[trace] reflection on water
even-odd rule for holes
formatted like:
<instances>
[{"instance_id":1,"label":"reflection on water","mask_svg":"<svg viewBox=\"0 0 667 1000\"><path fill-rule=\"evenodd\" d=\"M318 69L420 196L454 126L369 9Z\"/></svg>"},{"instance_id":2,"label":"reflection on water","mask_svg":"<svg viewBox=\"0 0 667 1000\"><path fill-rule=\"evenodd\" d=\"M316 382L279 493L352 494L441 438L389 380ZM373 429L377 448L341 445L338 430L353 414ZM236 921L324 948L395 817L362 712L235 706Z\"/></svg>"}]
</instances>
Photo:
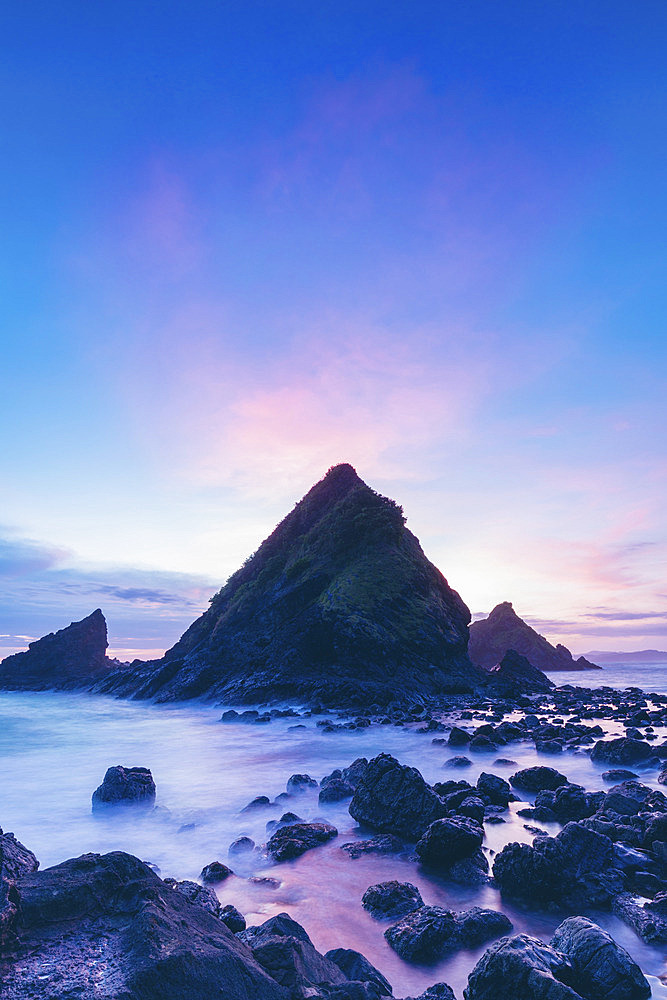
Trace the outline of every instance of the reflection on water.
<instances>
[{"instance_id":1,"label":"reflection on water","mask_svg":"<svg viewBox=\"0 0 667 1000\"><path fill-rule=\"evenodd\" d=\"M277 796L293 772L307 772L319 780L334 768L385 751L418 768L429 782L464 777L473 784L482 769L509 776L517 767L493 764L497 753L472 755L473 765L461 772L444 765L453 752L411 729L390 726L323 734L309 718L305 729L289 730L295 719L280 719L263 726L219 723L220 709L202 705L158 706L85 695L0 693L0 824L37 853L43 868L86 852L127 851L157 866L162 876L196 879L204 864L217 859L230 864L238 875L219 886L220 900L236 904L252 924L284 909L305 926L318 950L350 946L363 952L390 979L396 995L417 994L434 981L445 980L461 995L469 972L484 948L462 953L427 969L405 964L384 942L385 923L374 921L359 904L369 884L388 879L410 880L420 888L425 902L458 909L473 905L502 908L498 894L491 888L456 887L424 872L409 856L349 858L337 845L360 834L344 803L318 805L316 789L264 810L241 814L241 808L257 795ZM228 845L243 834L261 844L266 841L266 822L289 808L308 820L322 816L337 826L341 837L295 861L272 867L259 853L228 859ZM157 809L149 814L91 815L90 798L109 765L149 766L157 784ZM631 952L649 975L664 973L662 956L614 918L602 914L596 918ZM589 789L605 788L600 776L606 765L593 765L587 754L577 751L538 761L550 764ZM533 841L513 806L505 824L487 825L485 847L491 853L511 840ZM548 938L561 919L556 915L528 913L503 905L517 930ZM532 745L516 742L501 751L521 768L538 762ZM249 874L270 874L282 881L278 889L245 881ZM654 768L642 777L656 788Z\"/></svg>"}]
</instances>

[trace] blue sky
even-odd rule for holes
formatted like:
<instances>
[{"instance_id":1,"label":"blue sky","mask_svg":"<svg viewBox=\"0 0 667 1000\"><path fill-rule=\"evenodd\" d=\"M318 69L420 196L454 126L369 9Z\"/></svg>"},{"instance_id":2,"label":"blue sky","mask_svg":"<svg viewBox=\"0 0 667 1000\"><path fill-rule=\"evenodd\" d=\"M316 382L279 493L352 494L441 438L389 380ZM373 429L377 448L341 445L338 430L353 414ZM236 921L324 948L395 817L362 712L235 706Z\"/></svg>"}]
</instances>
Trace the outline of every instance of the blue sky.
<instances>
[{"instance_id":1,"label":"blue sky","mask_svg":"<svg viewBox=\"0 0 667 1000\"><path fill-rule=\"evenodd\" d=\"M665 581L665 353L665 4L608 3L172 3L114 3L20 4L2 14L1 286L0 655L101 605L118 655L150 655L171 644L213 593L301 495L336 461L351 461L369 484L401 501L427 553L476 613L508 599L546 634L579 650L666 646Z\"/></svg>"}]
</instances>

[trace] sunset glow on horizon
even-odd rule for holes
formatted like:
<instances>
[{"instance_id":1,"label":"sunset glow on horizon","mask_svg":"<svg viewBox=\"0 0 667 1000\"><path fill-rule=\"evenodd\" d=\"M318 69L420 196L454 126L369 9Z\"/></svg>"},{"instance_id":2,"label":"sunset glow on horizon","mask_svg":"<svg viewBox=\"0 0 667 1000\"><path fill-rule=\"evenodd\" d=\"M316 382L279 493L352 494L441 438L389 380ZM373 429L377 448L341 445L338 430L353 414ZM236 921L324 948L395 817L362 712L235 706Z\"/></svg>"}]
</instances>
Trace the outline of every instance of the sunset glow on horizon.
<instances>
[{"instance_id":1,"label":"sunset glow on horizon","mask_svg":"<svg viewBox=\"0 0 667 1000\"><path fill-rule=\"evenodd\" d=\"M5 234L1 385L0 658L100 607L109 621L110 655L152 657L171 646L224 582L331 465L349 461L368 485L403 505L409 528L475 615L506 599L543 634L575 651L667 649L667 333L665 323L664 53L667 7L651 0L634 11L628 4L439 4L241 4L120 2L111 8L70 2L53 9L29 1L3 14L6 155L0 169Z\"/></svg>"}]
</instances>

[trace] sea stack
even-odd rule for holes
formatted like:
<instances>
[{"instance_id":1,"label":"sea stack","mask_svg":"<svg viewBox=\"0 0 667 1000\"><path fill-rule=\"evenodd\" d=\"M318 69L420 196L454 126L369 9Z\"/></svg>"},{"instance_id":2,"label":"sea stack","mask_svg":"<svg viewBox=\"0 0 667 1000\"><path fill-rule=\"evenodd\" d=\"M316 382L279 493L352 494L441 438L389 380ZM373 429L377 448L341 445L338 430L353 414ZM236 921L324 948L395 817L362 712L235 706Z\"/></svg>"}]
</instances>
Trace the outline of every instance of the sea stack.
<instances>
[{"instance_id":1,"label":"sea stack","mask_svg":"<svg viewBox=\"0 0 667 1000\"><path fill-rule=\"evenodd\" d=\"M0 664L0 689L21 690L38 690L69 689L89 686L108 673L112 665L106 656L108 643L106 621L101 610L97 609L82 620L30 643L28 650L6 657Z\"/></svg>"},{"instance_id":2,"label":"sea stack","mask_svg":"<svg viewBox=\"0 0 667 1000\"><path fill-rule=\"evenodd\" d=\"M370 489L348 463L332 467L213 598L210 607L160 661L119 672L101 689L164 701L205 696L240 703L274 702L290 699L328 704L369 706L454 692L474 692L484 686L484 672L471 664L467 654L469 610L438 569L427 560L416 537L406 527L401 506Z\"/></svg>"},{"instance_id":3,"label":"sea stack","mask_svg":"<svg viewBox=\"0 0 667 1000\"><path fill-rule=\"evenodd\" d=\"M486 619L473 623L470 627L469 655L473 663L489 670L500 664L508 651L513 650L527 658L532 666L542 671L601 669L581 656L575 660L569 650L561 644L554 646L518 616L510 602L502 602L495 607Z\"/></svg>"}]
</instances>

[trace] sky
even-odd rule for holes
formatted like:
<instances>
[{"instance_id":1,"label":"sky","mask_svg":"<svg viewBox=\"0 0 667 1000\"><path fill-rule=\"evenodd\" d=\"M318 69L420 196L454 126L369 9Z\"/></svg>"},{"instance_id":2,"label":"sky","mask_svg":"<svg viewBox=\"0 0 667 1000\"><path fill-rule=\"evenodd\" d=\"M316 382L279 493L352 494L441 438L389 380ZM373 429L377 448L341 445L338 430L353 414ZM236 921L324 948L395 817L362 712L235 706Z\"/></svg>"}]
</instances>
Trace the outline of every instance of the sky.
<instances>
[{"instance_id":1,"label":"sky","mask_svg":"<svg viewBox=\"0 0 667 1000\"><path fill-rule=\"evenodd\" d=\"M114 4L23 2L1 12L0 207L0 657L101 607L107 616L112 656L156 656L175 641L230 575L331 464L351 462L368 485L400 502L425 551L478 617L505 599L542 633L576 651L667 649L667 397L665 128L667 8L663 1L466 0L351 2L117 0Z\"/></svg>"}]
</instances>

